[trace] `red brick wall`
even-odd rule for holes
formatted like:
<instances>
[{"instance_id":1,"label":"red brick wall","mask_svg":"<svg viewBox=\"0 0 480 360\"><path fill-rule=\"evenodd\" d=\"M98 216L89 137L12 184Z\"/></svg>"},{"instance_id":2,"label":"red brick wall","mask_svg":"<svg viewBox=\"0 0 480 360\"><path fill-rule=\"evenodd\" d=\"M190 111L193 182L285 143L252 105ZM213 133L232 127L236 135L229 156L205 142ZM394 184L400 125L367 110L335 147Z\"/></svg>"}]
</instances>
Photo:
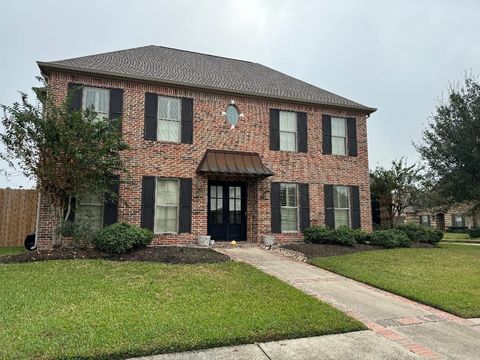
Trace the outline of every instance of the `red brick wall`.
<instances>
[{"instance_id":1,"label":"red brick wall","mask_svg":"<svg viewBox=\"0 0 480 360\"><path fill-rule=\"evenodd\" d=\"M362 228L370 231L372 226L368 172L367 133L365 116L358 112L287 103L242 96L225 95L194 90L180 89L133 81L113 80L85 76L54 73L49 77L49 83L59 100L66 95L68 82L75 82L98 87L124 88L123 135L131 148L122 154L129 168L132 184L121 184L120 197L119 220L140 225L141 178L146 175L164 177L193 177L192 234L155 236L155 244L182 243L193 243L198 235L205 235L207 231L207 177L197 175L195 171L206 149L217 149L252 152L258 152L266 166L276 174L266 179L248 180L247 236L249 241L258 241L262 235L270 233L270 181L299 182L310 184L310 215L312 224L324 224L323 184L356 185L360 186L361 218ZM144 140L144 92L152 92L169 96L186 96L194 99L194 144L179 144L156 142ZM294 153L269 150L269 108L306 112L308 116L308 153ZM345 117L357 117L358 157L322 155L322 117L324 113ZM51 230L56 224L46 213L47 205L42 202L38 238L40 247L48 247L51 242ZM222 113L232 99L244 115L235 129L231 129ZM301 234L276 234L276 239L282 242L301 240Z\"/></svg>"}]
</instances>

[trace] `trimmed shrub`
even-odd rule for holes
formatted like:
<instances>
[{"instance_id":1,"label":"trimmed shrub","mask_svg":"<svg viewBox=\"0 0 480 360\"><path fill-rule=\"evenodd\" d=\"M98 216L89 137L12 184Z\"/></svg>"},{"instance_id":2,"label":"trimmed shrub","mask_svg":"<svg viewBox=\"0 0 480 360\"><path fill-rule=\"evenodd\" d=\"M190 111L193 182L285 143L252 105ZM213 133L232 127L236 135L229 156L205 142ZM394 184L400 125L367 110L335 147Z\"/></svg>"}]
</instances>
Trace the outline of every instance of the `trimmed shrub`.
<instances>
[{"instance_id":1,"label":"trimmed shrub","mask_svg":"<svg viewBox=\"0 0 480 360\"><path fill-rule=\"evenodd\" d=\"M468 231L468 227L464 226L462 227L450 226L444 231L451 233L467 233Z\"/></svg>"},{"instance_id":2,"label":"trimmed shrub","mask_svg":"<svg viewBox=\"0 0 480 360\"><path fill-rule=\"evenodd\" d=\"M97 235L94 241L96 247L100 250L109 253L125 253L137 248L144 247L150 243L153 238L153 233L149 230L125 223L117 223L103 228Z\"/></svg>"},{"instance_id":3,"label":"trimmed shrub","mask_svg":"<svg viewBox=\"0 0 480 360\"><path fill-rule=\"evenodd\" d=\"M332 230L328 236L328 240L330 244L336 244L348 246L352 246L356 244L355 235L353 230L345 226L342 226L335 230Z\"/></svg>"},{"instance_id":4,"label":"trimmed shrub","mask_svg":"<svg viewBox=\"0 0 480 360\"><path fill-rule=\"evenodd\" d=\"M408 247L411 245L411 241L407 235L403 232L399 230L395 229L390 229L388 230L382 230L376 231L371 234L371 244L385 247L386 248L404 247Z\"/></svg>"},{"instance_id":5,"label":"trimmed shrub","mask_svg":"<svg viewBox=\"0 0 480 360\"><path fill-rule=\"evenodd\" d=\"M360 244L366 244L366 243L371 241L371 233L365 231L361 229L353 229L355 230L351 230L354 236L356 242Z\"/></svg>"},{"instance_id":6,"label":"trimmed shrub","mask_svg":"<svg viewBox=\"0 0 480 360\"><path fill-rule=\"evenodd\" d=\"M468 234L470 238L480 238L480 227L475 227L477 228L472 228L468 230Z\"/></svg>"},{"instance_id":7,"label":"trimmed shrub","mask_svg":"<svg viewBox=\"0 0 480 360\"><path fill-rule=\"evenodd\" d=\"M408 223L409 224L404 224L397 227L397 229L403 232L408 236L410 240L414 242L418 242L436 244L443 238L443 232L437 229L416 224Z\"/></svg>"},{"instance_id":8,"label":"trimmed shrub","mask_svg":"<svg viewBox=\"0 0 480 360\"><path fill-rule=\"evenodd\" d=\"M306 229L305 229L303 233L304 237L304 242L309 243L326 243L328 242L328 238L332 230L325 228L327 227L319 226L312 226Z\"/></svg>"},{"instance_id":9,"label":"trimmed shrub","mask_svg":"<svg viewBox=\"0 0 480 360\"><path fill-rule=\"evenodd\" d=\"M336 244L340 245L353 246L356 242L355 238L356 230L349 229L348 227L340 227L335 230L329 229L322 226L313 226L304 230L304 240L306 243L329 244Z\"/></svg>"}]
</instances>

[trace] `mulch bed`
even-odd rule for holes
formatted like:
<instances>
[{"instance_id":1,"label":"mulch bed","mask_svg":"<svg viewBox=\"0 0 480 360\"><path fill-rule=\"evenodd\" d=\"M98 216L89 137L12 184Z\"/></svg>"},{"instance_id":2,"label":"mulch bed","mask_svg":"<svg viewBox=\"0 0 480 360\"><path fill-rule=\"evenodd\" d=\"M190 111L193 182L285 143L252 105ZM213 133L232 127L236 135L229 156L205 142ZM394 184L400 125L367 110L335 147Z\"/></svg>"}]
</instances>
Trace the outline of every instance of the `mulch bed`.
<instances>
[{"instance_id":1,"label":"mulch bed","mask_svg":"<svg viewBox=\"0 0 480 360\"><path fill-rule=\"evenodd\" d=\"M324 257L348 254L366 251L380 250L384 247L362 244L357 244L353 246L347 246L328 244L307 244L303 243L301 244L293 244L285 245L284 248L302 253L309 259L315 257ZM423 243L412 243L411 247L416 248L430 248L437 246L429 244Z\"/></svg>"},{"instance_id":2,"label":"mulch bed","mask_svg":"<svg viewBox=\"0 0 480 360\"><path fill-rule=\"evenodd\" d=\"M83 259L103 259L115 261L137 261L156 262L174 264L218 263L228 261L229 257L210 249L204 248L181 247L175 246L161 246L157 247L149 247L133 251L126 254L108 254L95 249L83 249L61 248L40 252L33 251L15 255L0 257L0 263L20 263L50 260Z\"/></svg>"}]
</instances>

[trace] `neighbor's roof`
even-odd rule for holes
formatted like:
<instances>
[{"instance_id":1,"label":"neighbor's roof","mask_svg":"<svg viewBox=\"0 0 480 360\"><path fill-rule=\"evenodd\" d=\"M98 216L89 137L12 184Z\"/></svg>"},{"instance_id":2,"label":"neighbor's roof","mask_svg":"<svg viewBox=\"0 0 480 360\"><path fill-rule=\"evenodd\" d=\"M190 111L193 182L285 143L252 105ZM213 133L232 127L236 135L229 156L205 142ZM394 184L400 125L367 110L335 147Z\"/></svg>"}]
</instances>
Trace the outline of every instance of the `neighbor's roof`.
<instances>
[{"instance_id":1,"label":"neighbor's roof","mask_svg":"<svg viewBox=\"0 0 480 360\"><path fill-rule=\"evenodd\" d=\"M257 63L193 52L158 46L152 45L148 46L50 62L38 62L40 69L47 74L52 70L62 70L158 82L167 85L181 86L239 94L258 96L267 98L353 109L368 113L375 112L375 108L365 106L312 85Z\"/></svg>"}]
</instances>

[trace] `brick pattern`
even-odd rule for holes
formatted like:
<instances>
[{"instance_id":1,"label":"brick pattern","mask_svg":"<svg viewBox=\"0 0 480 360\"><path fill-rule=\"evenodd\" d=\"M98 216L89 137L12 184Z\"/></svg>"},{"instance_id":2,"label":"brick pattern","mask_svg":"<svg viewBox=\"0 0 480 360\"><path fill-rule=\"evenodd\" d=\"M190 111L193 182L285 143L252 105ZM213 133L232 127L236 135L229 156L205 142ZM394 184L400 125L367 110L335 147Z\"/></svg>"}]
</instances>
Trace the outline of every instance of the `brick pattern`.
<instances>
[{"instance_id":1,"label":"brick pattern","mask_svg":"<svg viewBox=\"0 0 480 360\"><path fill-rule=\"evenodd\" d=\"M141 176L151 176L176 178L184 177L193 179L192 220L192 234L156 235L153 244L193 244L197 236L207 234L207 195L208 177L196 175L196 169L206 149L218 149L235 151L258 152L266 166L276 174L270 178L244 179L235 176L229 178L247 181L247 242L258 242L262 235L270 234L270 181L309 183L310 187L310 210L311 224L324 224L323 184L356 185L360 188L361 224L363 229L372 230L368 168L366 115L354 110L349 111L310 105L292 104L244 96L236 96L163 86L156 84L59 73L51 73L49 83L57 100L61 100L66 96L68 82L75 82L91 86L124 89L124 104L122 124L123 137L131 147L121 155L130 170L130 182L120 185L119 220L139 225L141 210ZM144 140L144 102L145 92L152 92L167 96L194 98L194 123L193 144L179 144ZM308 116L308 153L295 153L269 150L269 108L306 112ZM358 157L328 155L322 155L322 117L324 113L342 117L355 117L357 122ZM52 247L53 242L52 231L59 222L54 218L58 212L52 213L45 197L41 202L40 213L40 223L37 235L40 249ZM222 114L232 99L243 114L236 128L232 129ZM277 241L281 243L303 240L301 233L276 234Z\"/></svg>"}]
</instances>

